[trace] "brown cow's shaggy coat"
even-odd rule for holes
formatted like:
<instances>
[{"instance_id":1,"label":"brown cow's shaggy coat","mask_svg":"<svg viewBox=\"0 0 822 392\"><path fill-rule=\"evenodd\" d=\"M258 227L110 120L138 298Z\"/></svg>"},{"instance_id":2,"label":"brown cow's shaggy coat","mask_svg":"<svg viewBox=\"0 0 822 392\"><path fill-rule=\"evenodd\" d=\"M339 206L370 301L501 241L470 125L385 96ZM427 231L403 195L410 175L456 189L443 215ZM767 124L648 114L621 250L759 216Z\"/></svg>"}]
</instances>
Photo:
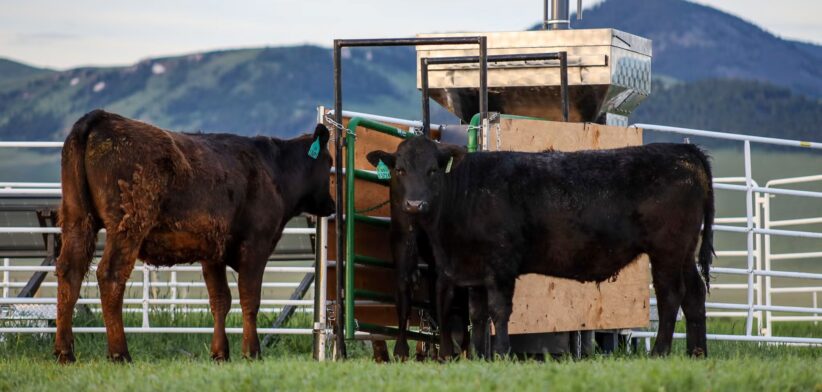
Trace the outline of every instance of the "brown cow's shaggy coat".
<instances>
[{"instance_id":1,"label":"brown cow's shaggy coat","mask_svg":"<svg viewBox=\"0 0 822 392\"><path fill-rule=\"evenodd\" d=\"M63 198L60 213L63 247L57 262L58 294L58 315L54 354L60 362L74 361L72 326L72 316L82 282L89 269L98 231L106 228L105 249L97 271L104 320L108 338L108 356L113 361L130 361L123 327L122 308L125 285L138 257L146 263L161 266L201 262L215 324L211 350L213 359L224 360L230 358L224 320L231 306L231 296L226 277L226 265L239 272L238 284L243 317L242 353L254 359L260 355L256 324L264 268L288 220L303 212L325 216L333 213L334 205L328 191L330 156L326 148L330 132L320 124L314 133L286 141L259 136L250 138L227 134L188 134L169 132L144 123L96 109L78 120L65 142L62 157L62 180ZM322 147L316 160L308 156L309 148L316 139Z\"/></svg>"}]
</instances>

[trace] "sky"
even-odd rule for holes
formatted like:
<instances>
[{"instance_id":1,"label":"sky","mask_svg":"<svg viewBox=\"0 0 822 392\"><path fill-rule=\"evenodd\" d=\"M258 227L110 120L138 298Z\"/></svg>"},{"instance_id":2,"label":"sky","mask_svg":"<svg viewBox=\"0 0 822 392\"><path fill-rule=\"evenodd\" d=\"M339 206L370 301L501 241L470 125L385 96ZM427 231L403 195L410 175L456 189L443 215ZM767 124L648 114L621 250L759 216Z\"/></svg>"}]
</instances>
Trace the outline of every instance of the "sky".
<instances>
[{"instance_id":1,"label":"sky","mask_svg":"<svg viewBox=\"0 0 822 392\"><path fill-rule=\"evenodd\" d=\"M0 56L38 66L61 69L87 65L127 65L146 58L228 48L290 45L307 43L330 46L334 38L403 37L422 32L522 30L541 21L543 0L508 0L502 1L450 0L169 0L116 1L96 0L0 0ZM822 44L822 0L785 0L777 3L772 0L695 0L695 2L715 7L754 23L781 37ZM583 7L588 8L602 0L583 0ZM572 0L572 12L577 3Z\"/></svg>"}]
</instances>

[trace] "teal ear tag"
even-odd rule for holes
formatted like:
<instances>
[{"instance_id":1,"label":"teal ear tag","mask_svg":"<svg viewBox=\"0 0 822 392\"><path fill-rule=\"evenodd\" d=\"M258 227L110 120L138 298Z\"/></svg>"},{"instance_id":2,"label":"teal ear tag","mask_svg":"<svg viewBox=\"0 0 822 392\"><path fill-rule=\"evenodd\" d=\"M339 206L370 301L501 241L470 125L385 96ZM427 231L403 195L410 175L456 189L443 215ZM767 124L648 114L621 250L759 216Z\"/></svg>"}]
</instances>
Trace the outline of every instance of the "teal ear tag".
<instances>
[{"instance_id":1,"label":"teal ear tag","mask_svg":"<svg viewBox=\"0 0 822 392\"><path fill-rule=\"evenodd\" d=\"M379 160L377 167L377 175L378 179L386 180L391 178L390 172L388 166L381 160Z\"/></svg>"},{"instance_id":2,"label":"teal ear tag","mask_svg":"<svg viewBox=\"0 0 822 392\"><path fill-rule=\"evenodd\" d=\"M308 156L309 156L313 159L317 159L318 156L320 151L320 145L319 138L316 138L313 143L312 143L308 152Z\"/></svg>"},{"instance_id":3,"label":"teal ear tag","mask_svg":"<svg viewBox=\"0 0 822 392\"><path fill-rule=\"evenodd\" d=\"M449 160L445 169L445 173L450 173L452 168L453 160L453 155Z\"/></svg>"}]
</instances>

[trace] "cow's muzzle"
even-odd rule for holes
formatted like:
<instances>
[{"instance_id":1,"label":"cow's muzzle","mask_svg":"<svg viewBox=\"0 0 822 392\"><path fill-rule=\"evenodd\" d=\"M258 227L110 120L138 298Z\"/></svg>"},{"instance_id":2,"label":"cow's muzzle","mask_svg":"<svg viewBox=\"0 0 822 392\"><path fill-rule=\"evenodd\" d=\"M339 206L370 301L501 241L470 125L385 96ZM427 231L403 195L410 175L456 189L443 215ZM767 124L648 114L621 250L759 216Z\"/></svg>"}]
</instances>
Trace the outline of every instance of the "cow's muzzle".
<instances>
[{"instance_id":1,"label":"cow's muzzle","mask_svg":"<svg viewBox=\"0 0 822 392\"><path fill-rule=\"evenodd\" d=\"M423 213L427 211L429 206L427 202L419 200L406 200L403 206L404 212L414 214Z\"/></svg>"}]
</instances>

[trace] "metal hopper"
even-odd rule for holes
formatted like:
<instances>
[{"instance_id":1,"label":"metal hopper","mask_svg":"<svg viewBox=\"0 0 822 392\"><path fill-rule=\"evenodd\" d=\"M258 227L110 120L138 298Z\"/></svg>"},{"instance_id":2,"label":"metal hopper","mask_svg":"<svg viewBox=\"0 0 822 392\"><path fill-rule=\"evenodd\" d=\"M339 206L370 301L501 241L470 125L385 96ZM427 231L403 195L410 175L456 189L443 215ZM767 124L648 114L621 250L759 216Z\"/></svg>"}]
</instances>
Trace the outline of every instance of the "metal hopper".
<instances>
[{"instance_id":1,"label":"metal hopper","mask_svg":"<svg viewBox=\"0 0 822 392\"><path fill-rule=\"evenodd\" d=\"M627 125L627 117L651 92L651 40L613 29L590 29L585 30L543 30L539 31L444 34L421 34L420 37L487 36L489 55L555 52L566 51L568 55L568 74L570 110L569 122L595 122L614 125ZM488 63L488 107L490 111L562 121L559 60ZM477 64L459 64L455 65L431 65L428 76L431 98L463 120L468 121L478 110L479 69ZM417 50L418 59L423 58L477 55L477 48L466 45L419 46ZM416 84L421 87L419 70Z\"/></svg>"}]
</instances>

